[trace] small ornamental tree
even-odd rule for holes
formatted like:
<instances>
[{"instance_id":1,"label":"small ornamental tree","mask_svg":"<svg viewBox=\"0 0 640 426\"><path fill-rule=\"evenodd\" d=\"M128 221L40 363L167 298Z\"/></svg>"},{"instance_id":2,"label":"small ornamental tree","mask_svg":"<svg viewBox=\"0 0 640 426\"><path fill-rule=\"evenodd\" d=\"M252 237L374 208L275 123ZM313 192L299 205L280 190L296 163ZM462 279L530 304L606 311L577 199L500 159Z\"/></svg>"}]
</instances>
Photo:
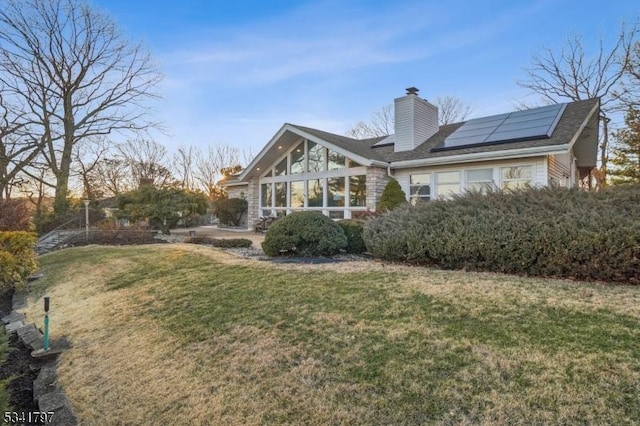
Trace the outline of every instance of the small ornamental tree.
<instances>
[{"instance_id":1,"label":"small ornamental tree","mask_svg":"<svg viewBox=\"0 0 640 426\"><path fill-rule=\"evenodd\" d=\"M381 196L380 202L378 207L380 211L387 211L392 210L401 205L406 203L406 195L401 188L399 184L396 179L391 179L385 187Z\"/></svg>"}]
</instances>

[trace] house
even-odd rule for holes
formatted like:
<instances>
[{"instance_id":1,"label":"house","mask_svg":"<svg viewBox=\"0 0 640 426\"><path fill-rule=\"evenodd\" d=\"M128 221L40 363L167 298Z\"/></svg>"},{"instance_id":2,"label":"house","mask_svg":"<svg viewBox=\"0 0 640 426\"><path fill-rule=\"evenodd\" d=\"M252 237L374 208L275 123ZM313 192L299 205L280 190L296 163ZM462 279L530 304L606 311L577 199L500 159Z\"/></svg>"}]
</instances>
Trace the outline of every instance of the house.
<instances>
[{"instance_id":1,"label":"house","mask_svg":"<svg viewBox=\"0 0 640 426\"><path fill-rule=\"evenodd\" d=\"M405 96L395 99L395 134L384 137L359 140L293 124L284 124L243 172L227 183L229 197L245 197L248 201L248 223L253 224L259 217L284 215L299 210L317 210L335 219L350 218L359 212L376 209L383 189L391 177L397 179L412 204L443 198L470 188L481 189L487 187L514 188L526 185L541 186L553 184L573 188L596 167L598 132L599 98L553 105L479 118L442 126L438 126L438 108L419 96L417 88L408 88Z\"/></svg>"}]
</instances>

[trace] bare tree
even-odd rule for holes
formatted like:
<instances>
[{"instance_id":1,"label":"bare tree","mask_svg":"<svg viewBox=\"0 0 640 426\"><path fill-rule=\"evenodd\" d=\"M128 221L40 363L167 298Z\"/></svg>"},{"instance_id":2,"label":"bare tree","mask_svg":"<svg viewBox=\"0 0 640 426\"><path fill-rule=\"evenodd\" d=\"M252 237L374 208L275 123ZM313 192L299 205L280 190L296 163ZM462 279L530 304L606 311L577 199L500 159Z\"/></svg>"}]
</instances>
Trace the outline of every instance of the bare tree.
<instances>
[{"instance_id":1,"label":"bare tree","mask_svg":"<svg viewBox=\"0 0 640 426\"><path fill-rule=\"evenodd\" d=\"M194 178L200 189L204 191L208 195L210 199L214 198L220 193L220 189L217 184L223 177L223 172L225 168L232 167L239 164L240 151L236 148L223 143L222 145L210 145L207 151L202 151L198 150L195 159Z\"/></svg>"},{"instance_id":2,"label":"bare tree","mask_svg":"<svg viewBox=\"0 0 640 426\"><path fill-rule=\"evenodd\" d=\"M600 142L600 170L595 176L599 187L606 186L609 140L609 125L611 113L619 108L618 102L619 98L615 91L621 81L628 66L630 54L636 32L636 27L629 29L622 27L614 43L608 47L601 38L598 46L593 53L586 53L581 36L573 35L558 52L548 48L540 54L533 57L531 67L526 69L527 79L517 82L520 86L526 88L539 95L548 103L556 103L569 100L575 101L599 97L601 101L600 120L602 127L602 138Z\"/></svg>"},{"instance_id":3,"label":"bare tree","mask_svg":"<svg viewBox=\"0 0 640 426\"><path fill-rule=\"evenodd\" d=\"M42 140L30 137L28 130L30 123L24 120L25 115L17 108L9 104L0 91L0 200L6 198L10 197L12 187L19 184L18 177L22 169L28 166L32 160L40 154L42 146Z\"/></svg>"},{"instance_id":4,"label":"bare tree","mask_svg":"<svg viewBox=\"0 0 640 426\"><path fill-rule=\"evenodd\" d=\"M435 98L435 104L439 110L439 125L442 126L466 120L473 110L473 107L459 98L454 96L445 96Z\"/></svg>"},{"instance_id":5,"label":"bare tree","mask_svg":"<svg viewBox=\"0 0 640 426\"><path fill-rule=\"evenodd\" d=\"M389 104L380 110L373 113L369 121L362 121L358 122L345 132L346 136L356 139L362 139L380 137L394 133L395 118L393 105ZM469 116L472 111L472 106L459 98L454 96L436 97L435 104L438 108L439 125L441 126L464 120Z\"/></svg>"},{"instance_id":6,"label":"bare tree","mask_svg":"<svg viewBox=\"0 0 640 426\"><path fill-rule=\"evenodd\" d=\"M108 153L110 148L110 142L103 137L97 137L74 146L74 153L75 173L78 177L82 185L83 193L83 197L90 200L96 200L104 197L105 191L98 178L98 172L101 161Z\"/></svg>"},{"instance_id":7,"label":"bare tree","mask_svg":"<svg viewBox=\"0 0 640 426\"><path fill-rule=\"evenodd\" d=\"M181 189L186 189L195 190L196 188L194 174L195 170L194 170L196 158L196 149L192 145L187 147L179 147L173 156L173 168Z\"/></svg>"},{"instance_id":8,"label":"bare tree","mask_svg":"<svg viewBox=\"0 0 640 426\"><path fill-rule=\"evenodd\" d=\"M134 189L134 185L125 159L114 157L104 157L98 161L89 174L89 180L96 188L96 192L100 192L103 197L117 196L123 193Z\"/></svg>"},{"instance_id":9,"label":"bare tree","mask_svg":"<svg viewBox=\"0 0 640 426\"><path fill-rule=\"evenodd\" d=\"M91 8L82 0L0 0L0 84L23 103L37 127L33 129L35 139L42 137L45 142L44 156L56 180L55 211L62 214L67 208L67 195L73 155L73 146L92 136L105 135L115 131L127 132L146 129L155 124L147 120L147 101L155 96L153 90L161 77L148 52L139 44L133 44L120 34L111 18Z\"/></svg>"},{"instance_id":10,"label":"bare tree","mask_svg":"<svg viewBox=\"0 0 640 426\"><path fill-rule=\"evenodd\" d=\"M117 150L121 158L126 164L135 188L139 187L142 184L152 184L157 187L164 187L173 183L173 177L171 171L167 165L167 151L164 145L158 143L151 140L143 139L131 140L117 146Z\"/></svg>"}]
</instances>

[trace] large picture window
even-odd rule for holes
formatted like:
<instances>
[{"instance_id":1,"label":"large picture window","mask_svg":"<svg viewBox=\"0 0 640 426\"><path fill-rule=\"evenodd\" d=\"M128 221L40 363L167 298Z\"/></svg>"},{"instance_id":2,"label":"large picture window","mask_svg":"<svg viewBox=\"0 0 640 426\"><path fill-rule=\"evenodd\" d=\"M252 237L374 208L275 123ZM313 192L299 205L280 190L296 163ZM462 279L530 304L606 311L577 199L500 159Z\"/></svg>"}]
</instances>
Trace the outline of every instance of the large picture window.
<instances>
[{"instance_id":1,"label":"large picture window","mask_svg":"<svg viewBox=\"0 0 640 426\"><path fill-rule=\"evenodd\" d=\"M308 171L312 173L324 171L325 155L325 148L313 142L308 141Z\"/></svg>"},{"instance_id":2,"label":"large picture window","mask_svg":"<svg viewBox=\"0 0 640 426\"><path fill-rule=\"evenodd\" d=\"M292 208L297 208L304 207L304 181L291 181L290 184L290 200Z\"/></svg>"},{"instance_id":3,"label":"large picture window","mask_svg":"<svg viewBox=\"0 0 640 426\"><path fill-rule=\"evenodd\" d=\"M345 168L346 158L342 155L334 151L328 150L328 170L337 170Z\"/></svg>"},{"instance_id":4,"label":"large picture window","mask_svg":"<svg viewBox=\"0 0 640 426\"><path fill-rule=\"evenodd\" d=\"M416 205L421 202L429 201L431 197L431 173L424 173L422 174L415 174L410 176L410 201L412 205Z\"/></svg>"},{"instance_id":5,"label":"large picture window","mask_svg":"<svg viewBox=\"0 0 640 426\"><path fill-rule=\"evenodd\" d=\"M287 165L287 158L285 157L281 162L276 165L274 172L275 172L275 176L279 176L286 175Z\"/></svg>"},{"instance_id":6,"label":"large picture window","mask_svg":"<svg viewBox=\"0 0 640 426\"><path fill-rule=\"evenodd\" d=\"M275 207L287 207L287 182L280 182L275 184Z\"/></svg>"},{"instance_id":7,"label":"large picture window","mask_svg":"<svg viewBox=\"0 0 640 426\"><path fill-rule=\"evenodd\" d=\"M436 174L437 182L437 194L438 198L446 198L452 195L460 192L460 172L457 171L453 172L440 172Z\"/></svg>"},{"instance_id":8,"label":"large picture window","mask_svg":"<svg viewBox=\"0 0 640 426\"><path fill-rule=\"evenodd\" d=\"M272 207L272 185L271 183L261 184L261 207Z\"/></svg>"},{"instance_id":9,"label":"large picture window","mask_svg":"<svg viewBox=\"0 0 640 426\"><path fill-rule=\"evenodd\" d=\"M304 142L301 142L291 153L291 171L290 169L291 174L298 174L304 172L304 158L305 160L304 151Z\"/></svg>"},{"instance_id":10,"label":"large picture window","mask_svg":"<svg viewBox=\"0 0 640 426\"><path fill-rule=\"evenodd\" d=\"M321 179L314 179L308 181L308 207L323 207L323 187Z\"/></svg>"},{"instance_id":11,"label":"large picture window","mask_svg":"<svg viewBox=\"0 0 640 426\"><path fill-rule=\"evenodd\" d=\"M486 192L492 189L494 184L493 177L493 168L489 168L485 169L466 170L466 189L474 191Z\"/></svg>"},{"instance_id":12,"label":"large picture window","mask_svg":"<svg viewBox=\"0 0 640 426\"><path fill-rule=\"evenodd\" d=\"M350 206L355 207L366 207L366 175L360 175L358 176L351 176L349 180Z\"/></svg>"},{"instance_id":13,"label":"large picture window","mask_svg":"<svg viewBox=\"0 0 640 426\"><path fill-rule=\"evenodd\" d=\"M500 169L501 173L501 189L513 189L522 188L532 184L533 173L532 170L532 166L516 166L512 167L504 167Z\"/></svg>"},{"instance_id":14,"label":"large picture window","mask_svg":"<svg viewBox=\"0 0 640 426\"><path fill-rule=\"evenodd\" d=\"M338 177L336 178L327 178L328 197L327 204L330 207L345 207L345 177Z\"/></svg>"}]
</instances>

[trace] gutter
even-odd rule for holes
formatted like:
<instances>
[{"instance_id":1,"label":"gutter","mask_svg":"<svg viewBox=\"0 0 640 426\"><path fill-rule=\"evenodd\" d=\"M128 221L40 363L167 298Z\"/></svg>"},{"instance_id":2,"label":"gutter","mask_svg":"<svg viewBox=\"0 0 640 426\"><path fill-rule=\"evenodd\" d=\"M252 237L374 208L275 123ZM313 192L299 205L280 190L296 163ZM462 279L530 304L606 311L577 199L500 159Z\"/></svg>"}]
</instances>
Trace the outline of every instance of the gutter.
<instances>
[{"instance_id":1,"label":"gutter","mask_svg":"<svg viewBox=\"0 0 640 426\"><path fill-rule=\"evenodd\" d=\"M441 157L420 159L391 162L389 167L398 168L405 168L432 165L450 164L490 160L498 160L547 155L561 154L569 152L569 144L557 145L539 147L535 147L504 151L493 151Z\"/></svg>"}]
</instances>

